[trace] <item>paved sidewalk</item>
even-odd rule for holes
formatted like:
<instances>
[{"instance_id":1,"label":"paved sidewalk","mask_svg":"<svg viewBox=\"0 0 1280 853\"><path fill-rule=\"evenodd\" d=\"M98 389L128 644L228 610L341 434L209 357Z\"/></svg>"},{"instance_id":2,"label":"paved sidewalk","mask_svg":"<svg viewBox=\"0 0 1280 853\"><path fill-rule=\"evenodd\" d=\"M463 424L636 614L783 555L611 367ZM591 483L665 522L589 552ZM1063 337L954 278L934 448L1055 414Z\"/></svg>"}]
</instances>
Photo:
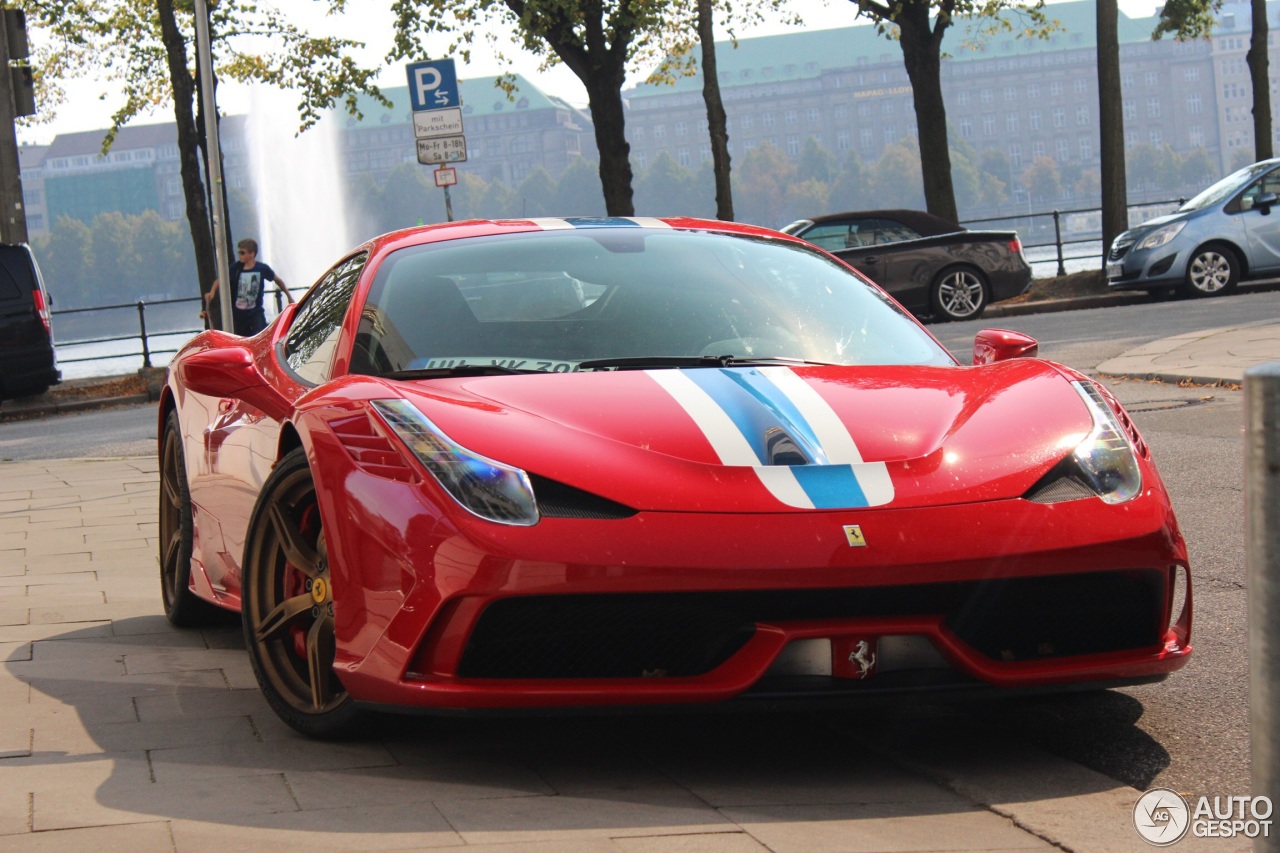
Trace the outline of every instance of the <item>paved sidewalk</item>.
<instances>
[{"instance_id":1,"label":"paved sidewalk","mask_svg":"<svg viewBox=\"0 0 1280 853\"><path fill-rule=\"evenodd\" d=\"M1280 360L1280 325L1269 320L1244 325L1204 330L1157 340L1102 363L1096 368L1100 374L1159 379L1172 382L1187 381L1207 384L1224 383L1241 384L1247 369L1265 362Z\"/></svg>"},{"instance_id":2,"label":"paved sidewalk","mask_svg":"<svg viewBox=\"0 0 1280 853\"><path fill-rule=\"evenodd\" d=\"M1139 792L986 727L979 714L935 711L923 705L868 712L475 719L401 717L381 719L364 740L335 743L308 741L280 724L266 706L252 676L237 624L205 631L177 631L161 616L157 573L156 462L141 458L0 464L0 827L0 850L35 851L346 851L464 847L477 853L657 853L821 853L825 851L1122 851L1143 849L1130 817ZM1245 843L1186 839L1178 850L1244 851Z\"/></svg>"}]
</instances>

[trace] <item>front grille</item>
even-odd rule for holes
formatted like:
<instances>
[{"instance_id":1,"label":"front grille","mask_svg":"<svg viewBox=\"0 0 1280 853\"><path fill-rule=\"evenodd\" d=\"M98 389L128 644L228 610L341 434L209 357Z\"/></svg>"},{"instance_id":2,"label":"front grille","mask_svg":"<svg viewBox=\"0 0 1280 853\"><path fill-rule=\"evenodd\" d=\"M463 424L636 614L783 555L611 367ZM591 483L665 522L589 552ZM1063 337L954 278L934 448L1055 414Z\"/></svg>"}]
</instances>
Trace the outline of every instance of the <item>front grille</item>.
<instances>
[{"instance_id":1,"label":"front grille","mask_svg":"<svg viewBox=\"0 0 1280 853\"><path fill-rule=\"evenodd\" d=\"M1133 242L1127 242L1123 243L1114 243L1108 253L1107 259L1112 262L1119 261L1126 255L1128 250L1132 247Z\"/></svg>"},{"instance_id":2,"label":"front grille","mask_svg":"<svg viewBox=\"0 0 1280 853\"><path fill-rule=\"evenodd\" d=\"M729 592L613 594L514 597L495 601L485 609L470 637L458 671L461 677L514 679L611 678L702 675L728 660L754 633L755 625L811 619L852 619L883 616L942 615L947 628L986 657L1001 661L1031 660L1144 648L1159 643L1164 595L1164 573L1156 570L1132 570L1061 576L858 589L784 590Z\"/></svg>"}]
</instances>

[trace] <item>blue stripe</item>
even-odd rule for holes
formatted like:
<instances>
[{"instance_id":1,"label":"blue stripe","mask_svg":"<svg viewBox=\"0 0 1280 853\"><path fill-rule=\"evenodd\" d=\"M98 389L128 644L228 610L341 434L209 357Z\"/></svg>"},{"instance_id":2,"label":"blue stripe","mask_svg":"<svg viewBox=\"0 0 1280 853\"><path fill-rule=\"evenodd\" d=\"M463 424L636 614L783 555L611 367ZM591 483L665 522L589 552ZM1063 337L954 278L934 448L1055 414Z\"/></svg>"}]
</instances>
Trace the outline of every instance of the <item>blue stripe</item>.
<instances>
[{"instance_id":1,"label":"blue stripe","mask_svg":"<svg viewBox=\"0 0 1280 853\"><path fill-rule=\"evenodd\" d=\"M729 369L696 369L685 372L687 376L710 397L715 404L728 416L753 451L758 462L763 465L768 461L765 437L768 430L783 427L775 412L766 406L761 406L756 398L745 388L732 380Z\"/></svg>"},{"instance_id":2,"label":"blue stripe","mask_svg":"<svg viewBox=\"0 0 1280 853\"><path fill-rule=\"evenodd\" d=\"M637 223L624 218L601 217L567 217L563 220L576 228L597 227L624 227L637 228L642 227Z\"/></svg>"},{"instance_id":3,"label":"blue stripe","mask_svg":"<svg viewBox=\"0 0 1280 853\"><path fill-rule=\"evenodd\" d=\"M791 466L791 470L801 487L817 509L834 509L865 507L869 505L866 496L857 480L851 465L811 465L809 466Z\"/></svg>"},{"instance_id":4,"label":"blue stripe","mask_svg":"<svg viewBox=\"0 0 1280 853\"><path fill-rule=\"evenodd\" d=\"M807 420L795 405L772 381L755 369L729 369L721 368L721 372L725 374L771 412L791 437L801 443L814 464L828 465L828 458L815 432Z\"/></svg>"}]
</instances>

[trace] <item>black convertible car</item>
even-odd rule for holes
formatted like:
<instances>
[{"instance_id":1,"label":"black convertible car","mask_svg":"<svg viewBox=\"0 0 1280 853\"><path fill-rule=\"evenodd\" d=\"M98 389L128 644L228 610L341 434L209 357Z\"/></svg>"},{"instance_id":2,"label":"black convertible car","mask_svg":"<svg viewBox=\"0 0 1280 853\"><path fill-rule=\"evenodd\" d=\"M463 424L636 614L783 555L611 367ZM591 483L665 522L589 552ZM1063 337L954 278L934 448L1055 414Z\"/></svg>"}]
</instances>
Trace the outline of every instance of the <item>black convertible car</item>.
<instances>
[{"instance_id":1,"label":"black convertible car","mask_svg":"<svg viewBox=\"0 0 1280 853\"><path fill-rule=\"evenodd\" d=\"M1015 231L969 231L959 225L918 210L881 210L830 214L794 222L781 229L834 254L876 282L916 315L932 319L962 320L978 318L988 303L1023 294L1030 282L1031 270L1023 255L1020 239Z\"/></svg>"}]
</instances>

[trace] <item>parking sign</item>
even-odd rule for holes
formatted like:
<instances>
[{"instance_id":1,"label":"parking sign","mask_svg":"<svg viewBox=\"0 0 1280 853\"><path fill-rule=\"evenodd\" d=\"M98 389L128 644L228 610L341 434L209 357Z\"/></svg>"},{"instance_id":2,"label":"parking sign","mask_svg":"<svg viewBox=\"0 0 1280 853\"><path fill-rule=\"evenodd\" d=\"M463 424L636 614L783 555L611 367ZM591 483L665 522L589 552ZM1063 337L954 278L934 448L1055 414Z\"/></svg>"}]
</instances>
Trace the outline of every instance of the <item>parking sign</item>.
<instances>
[{"instance_id":1,"label":"parking sign","mask_svg":"<svg viewBox=\"0 0 1280 853\"><path fill-rule=\"evenodd\" d=\"M412 111L432 110L460 106L460 100L455 68L453 58L412 63L406 65L409 87L409 93Z\"/></svg>"}]
</instances>

